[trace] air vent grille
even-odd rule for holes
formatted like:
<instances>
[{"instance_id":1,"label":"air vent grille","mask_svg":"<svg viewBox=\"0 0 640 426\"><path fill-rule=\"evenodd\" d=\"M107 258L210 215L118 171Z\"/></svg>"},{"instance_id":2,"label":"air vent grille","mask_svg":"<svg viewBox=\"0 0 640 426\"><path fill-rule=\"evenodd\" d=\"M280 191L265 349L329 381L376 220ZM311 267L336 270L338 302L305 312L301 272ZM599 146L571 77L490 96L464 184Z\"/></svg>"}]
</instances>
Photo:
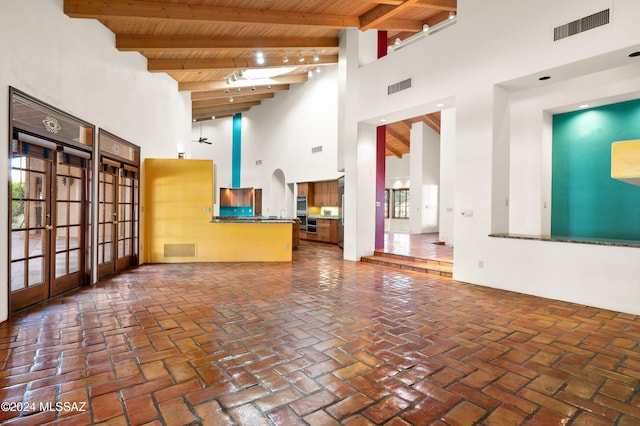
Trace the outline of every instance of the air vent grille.
<instances>
[{"instance_id":1,"label":"air vent grille","mask_svg":"<svg viewBox=\"0 0 640 426\"><path fill-rule=\"evenodd\" d=\"M388 86L388 95L390 95L398 92L404 90L408 89L412 87L412 79L410 78L405 80L404 80Z\"/></svg>"},{"instance_id":2,"label":"air vent grille","mask_svg":"<svg viewBox=\"0 0 640 426\"><path fill-rule=\"evenodd\" d=\"M323 148L323 146L317 146L312 148L312 153L317 153L322 152Z\"/></svg>"},{"instance_id":3,"label":"air vent grille","mask_svg":"<svg viewBox=\"0 0 640 426\"><path fill-rule=\"evenodd\" d=\"M164 244L164 257L196 257L196 244Z\"/></svg>"},{"instance_id":4,"label":"air vent grille","mask_svg":"<svg viewBox=\"0 0 640 426\"><path fill-rule=\"evenodd\" d=\"M587 31L610 23L610 8L602 11L582 18L554 28L554 41L555 41Z\"/></svg>"}]
</instances>

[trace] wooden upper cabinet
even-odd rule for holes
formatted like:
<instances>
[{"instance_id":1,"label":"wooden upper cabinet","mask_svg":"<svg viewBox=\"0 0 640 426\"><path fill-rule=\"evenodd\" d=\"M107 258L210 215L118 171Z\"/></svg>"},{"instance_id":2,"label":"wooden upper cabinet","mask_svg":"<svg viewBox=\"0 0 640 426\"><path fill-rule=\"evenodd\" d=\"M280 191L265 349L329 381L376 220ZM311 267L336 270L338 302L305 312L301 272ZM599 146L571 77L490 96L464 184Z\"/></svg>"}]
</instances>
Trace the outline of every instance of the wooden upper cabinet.
<instances>
[{"instance_id":1,"label":"wooden upper cabinet","mask_svg":"<svg viewBox=\"0 0 640 426\"><path fill-rule=\"evenodd\" d=\"M317 182L313 183L314 198L315 206L323 207L324 206L338 206L338 181L326 181L324 182Z\"/></svg>"},{"instance_id":2,"label":"wooden upper cabinet","mask_svg":"<svg viewBox=\"0 0 640 426\"><path fill-rule=\"evenodd\" d=\"M301 196L307 196L307 205L310 206L314 206L314 188L312 183L298 183L298 195Z\"/></svg>"},{"instance_id":3,"label":"wooden upper cabinet","mask_svg":"<svg viewBox=\"0 0 640 426\"><path fill-rule=\"evenodd\" d=\"M308 200L308 206L323 207L333 207L338 206L338 181L324 181L318 182L298 183L298 196L307 196Z\"/></svg>"}]
</instances>

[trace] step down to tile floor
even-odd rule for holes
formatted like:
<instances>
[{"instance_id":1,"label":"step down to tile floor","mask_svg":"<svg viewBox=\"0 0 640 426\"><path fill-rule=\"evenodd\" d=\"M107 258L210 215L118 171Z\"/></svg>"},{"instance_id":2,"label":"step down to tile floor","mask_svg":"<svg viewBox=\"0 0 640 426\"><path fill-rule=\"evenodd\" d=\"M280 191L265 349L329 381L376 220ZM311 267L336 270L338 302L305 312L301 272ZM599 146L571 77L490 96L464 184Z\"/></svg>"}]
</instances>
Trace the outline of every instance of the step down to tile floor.
<instances>
[{"instance_id":1,"label":"step down to tile floor","mask_svg":"<svg viewBox=\"0 0 640 426\"><path fill-rule=\"evenodd\" d=\"M376 250L372 256L364 256L360 259L363 262L400 269L439 275L447 277L452 277L453 267L453 263L445 260L418 258L418 257L401 255L381 252Z\"/></svg>"}]
</instances>

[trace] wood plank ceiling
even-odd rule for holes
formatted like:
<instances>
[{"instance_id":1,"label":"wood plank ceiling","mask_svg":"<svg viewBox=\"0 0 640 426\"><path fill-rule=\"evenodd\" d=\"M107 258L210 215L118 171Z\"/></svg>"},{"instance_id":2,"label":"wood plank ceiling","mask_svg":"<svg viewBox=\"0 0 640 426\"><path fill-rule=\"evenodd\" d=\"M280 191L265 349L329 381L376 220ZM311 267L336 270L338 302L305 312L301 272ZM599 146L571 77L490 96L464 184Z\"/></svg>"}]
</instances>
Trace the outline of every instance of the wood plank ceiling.
<instances>
[{"instance_id":1,"label":"wood plank ceiling","mask_svg":"<svg viewBox=\"0 0 640 426\"><path fill-rule=\"evenodd\" d=\"M304 83L324 66L338 62L338 36L343 29L355 27L363 31L373 29L387 31L388 45L420 32L425 24L432 26L447 19L450 12L456 12L457 0L144 0L64 0L64 11L69 17L97 19L114 33L116 48L122 51L136 51L147 58L149 72L166 72L178 82L180 91L190 91L192 96L192 112L194 121L228 117L261 104L262 100L272 98L277 92L288 90L292 84ZM412 121L422 120L439 133L439 112L387 125L387 154L400 156L408 151L408 129ZM270 71L285 72L277 75L259 74Z\"/></svg>"}]
</instances>

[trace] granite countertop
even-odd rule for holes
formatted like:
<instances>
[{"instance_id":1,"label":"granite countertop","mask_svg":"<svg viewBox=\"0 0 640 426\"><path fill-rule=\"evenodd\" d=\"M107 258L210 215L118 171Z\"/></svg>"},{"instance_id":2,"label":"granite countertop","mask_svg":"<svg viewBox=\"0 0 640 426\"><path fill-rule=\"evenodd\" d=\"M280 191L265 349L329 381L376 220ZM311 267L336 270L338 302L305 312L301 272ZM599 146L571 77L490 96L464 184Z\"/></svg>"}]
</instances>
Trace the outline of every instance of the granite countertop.
<instances>
[{"instance_id":1,"label":"granite countertop","mask_svg":"<svg viewBox=\"0 0 640 426\"><path fill-rule=\"evenodd\" d=\"M282 218L274 216L216 216L212 218L211 223L292 223L298 220L297 218Z\"/></svg>"},{"instance_id":2,"label":"granite countertop","mask_svg":"<svg viewBox=\"0 0 640 426\"><path fill-rule=\"evenodd\" d=\"M640 241L630 240L603 239L593 238L583 238L558 236L540 235L528 235L518 234L500 233L498 234L491 234L488 236L499 238L521 239L532 240L556 242L599 245L626 247L640 247Z\"/></svg>"},{"instance_id":3,"label":"granite countertop","mask_svg":"<svg viewBox=\"0 0 640 426\"><path fill-rule=\"evenodd\" d=\"M321 215L308 215L308 218L317 219L322 219L337 220L342 218L341 216L337 215L333 216Z\"/></svg>"}]
</instances>

